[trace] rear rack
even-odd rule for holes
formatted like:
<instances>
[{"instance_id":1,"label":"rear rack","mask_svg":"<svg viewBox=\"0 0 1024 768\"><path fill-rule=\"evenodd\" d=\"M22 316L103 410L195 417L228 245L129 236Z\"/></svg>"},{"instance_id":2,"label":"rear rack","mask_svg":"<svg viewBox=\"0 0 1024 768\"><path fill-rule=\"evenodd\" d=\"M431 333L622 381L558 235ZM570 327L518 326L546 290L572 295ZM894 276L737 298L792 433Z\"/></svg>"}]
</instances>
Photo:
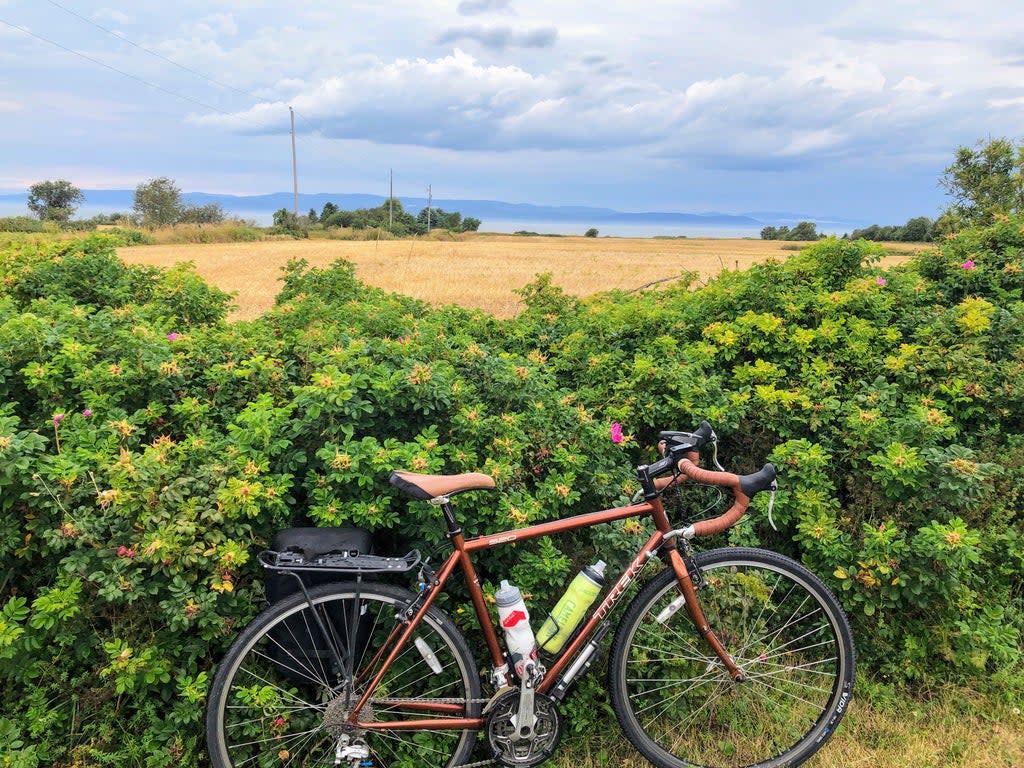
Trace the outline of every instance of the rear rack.
<instances>
[{"instance_id":1,"label":"rear rack","mask_svg":"<svg viewBox=\"0 0 1024 768\"><path fill-rule=\"evenodd\" d=\"M402 573L412 570L421 562L420 550L413 550L402 557L386 557L364 554L354 551L322 554L307 560L302 552L264 550L256 556L262 567L272 570L326 572L353 573Z\"/></svg>"}]
</instances>

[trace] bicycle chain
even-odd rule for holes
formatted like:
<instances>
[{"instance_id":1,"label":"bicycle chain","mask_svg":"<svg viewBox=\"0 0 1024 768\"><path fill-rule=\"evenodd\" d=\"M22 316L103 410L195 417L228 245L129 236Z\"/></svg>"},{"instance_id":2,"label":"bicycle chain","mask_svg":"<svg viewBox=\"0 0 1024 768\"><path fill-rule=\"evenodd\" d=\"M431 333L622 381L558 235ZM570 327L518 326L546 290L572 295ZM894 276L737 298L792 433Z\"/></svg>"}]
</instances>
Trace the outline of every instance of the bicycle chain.
<instances>
[{"instance_id":1,"label":"bicycle chain","mask_svg":"<svg viewBox=\"0 0 1024 768\"><path fill-rule=\"evenodd\" d=\"M455 704L468 703L486 703L490 701L490 698L465 699L466 698L418 698L415 700L419 702L440 703L451 703ZM410 698L371 698L369 703L376 704L409 704Z\"/></svg>"}]
</instances>

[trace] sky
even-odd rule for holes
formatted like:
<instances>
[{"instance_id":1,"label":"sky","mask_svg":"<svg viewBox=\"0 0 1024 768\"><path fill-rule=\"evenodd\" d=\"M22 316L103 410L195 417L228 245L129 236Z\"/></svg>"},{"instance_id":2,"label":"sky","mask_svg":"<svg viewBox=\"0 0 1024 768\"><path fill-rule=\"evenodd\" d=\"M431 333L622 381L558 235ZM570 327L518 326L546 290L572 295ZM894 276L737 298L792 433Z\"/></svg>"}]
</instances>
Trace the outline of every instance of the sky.
<instances>
[{"instance_id":1,"label":"sky","mask_svg":"<svg viewBox=\"0 0 1024 768\"><path fill-rule=\"evenodd\" d=\"M40 180L64 178L84 189L132 189L145 180L167 175L185 192L260 194L293 190L289 106L294 110L299 191L386 194L392 171L395 195L457 199L610 207L618 210L740 213L781 211L883 224L938 214L948 201L937 181L958 147L989 137L1024 136L1024 3L995 0L848 2L736 0L636 0L618 3L522 0L375 1L147 0L116 4L105 0L0 0L0 192L19 192Z\"/></svg>"}]
</instances>

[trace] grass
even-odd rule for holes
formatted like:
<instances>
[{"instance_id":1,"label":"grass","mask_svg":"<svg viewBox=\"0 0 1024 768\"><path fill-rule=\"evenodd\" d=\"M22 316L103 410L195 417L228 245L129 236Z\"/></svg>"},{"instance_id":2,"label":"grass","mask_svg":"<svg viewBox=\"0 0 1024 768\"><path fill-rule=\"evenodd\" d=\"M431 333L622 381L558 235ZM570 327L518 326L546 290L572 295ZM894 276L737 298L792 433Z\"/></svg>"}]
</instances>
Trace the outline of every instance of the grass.
<instances>
[{"instance_id":1,"label":"grass","mask_svg":"<svg viewBox=\"0 0 1024 768\"><path fill-rule=\"evenodd\" d=\"M931 701L915 701L874 689L870 701L856 698L833 738L804 765L808 768L987 768L1020 768L1024 763L1024 717L1019 710L995 705L983 698L976 698L958 689L950 689ZM648 765L615 726L596 738L591 735L572 735L570 726L553 763L553 768L593 768L612 765L624 768L641 768Z\"/></svg>"},{"instance_id":2,"label":"grass","mask_svg":"<svg viewBox=\"0 0 1024 768\"><path fill-rule=\"evenodd\" d=\"M551 273L555 284L578 297L613 289L635 289L659 280L671 280L693 271L704 281L725 269L742 270L757 262L790 257L792 244L779 241L692 238L666 239L561 237L557 238L476 234L453 239L416 239L365 241L319 239L266 241L246 243L170 244L126 248L118 251L123 261L167 267L181 261L193 261L199 274L212 284L237 294L235 319L252 319L269 310L279 289L280 269L291 259L305 259L312 266L323 267L342 257L354 263L359 279L369 284L438 304L450 303L481 309L498 317L513 317L523 306L513 290L531 282L538 273ZM897 262L907 256L890 257Z\"/></svg>"}]
</instances>

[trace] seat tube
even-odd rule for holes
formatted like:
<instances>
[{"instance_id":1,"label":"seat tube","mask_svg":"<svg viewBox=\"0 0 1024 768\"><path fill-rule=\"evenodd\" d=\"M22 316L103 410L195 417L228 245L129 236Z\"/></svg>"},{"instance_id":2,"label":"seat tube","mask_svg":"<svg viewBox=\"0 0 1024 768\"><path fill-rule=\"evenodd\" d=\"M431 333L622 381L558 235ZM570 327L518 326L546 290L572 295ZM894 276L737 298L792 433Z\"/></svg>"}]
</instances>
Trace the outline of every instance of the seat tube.
<instances>
[{"instance_id":1,"label":"seat tube","mask_svg":"<svg viewBox=\"0 0 1024 768\"><path fill-rule=\"evenodd\" d=\"M500 646L497 634L491 621L490 614L470 554L465 548L465 540L461 533L452 536L452 541L460 556L460 562L478 621L485 638L494 666L499 667L505 664L505 658Z\"/></svg>"}]
</instances>

